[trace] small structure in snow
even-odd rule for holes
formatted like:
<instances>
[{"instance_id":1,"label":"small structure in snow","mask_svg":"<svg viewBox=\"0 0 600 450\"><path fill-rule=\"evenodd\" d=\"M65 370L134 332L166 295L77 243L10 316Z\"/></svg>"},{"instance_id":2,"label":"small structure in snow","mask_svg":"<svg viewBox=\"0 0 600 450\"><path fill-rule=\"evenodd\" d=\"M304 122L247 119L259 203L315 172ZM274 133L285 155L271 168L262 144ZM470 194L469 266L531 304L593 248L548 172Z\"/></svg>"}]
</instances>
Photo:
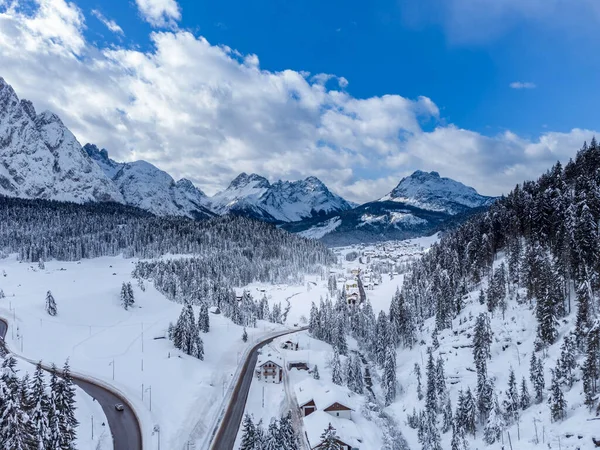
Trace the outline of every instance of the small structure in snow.
<instances>
[{"instance_id":1,"label":"small structure in snow","mask_svg":"<svg viewBox=\"0 0 600 450\"><path fill-rule=\"evenodd\" d=\"M266 355L261 354L258 358L256 373L259 380L263 380L266 382L281 383L283 376L283 366L282 357L269 353Z\"/></svg>"},{"instance_id":2,"label":"small structure in snow","mask_svg":"<svg viewBox=\"0 0 600 450\"><path fill-rule=\"evenodd\" d=\"M299 347L298 348L298 343L295 343L290 340L283 342L281 345L282 348L288 350L293 350L297 351Z\"/></svg>"},{"instance_id":3,"label":"small structure in snow","mask_svg":"<svg viewBox=\"0 0 600 450\"><path fill-rule=\"evenodd\" d=\"M303 361L290 361L292 362L288 362L288 370L295 369L300 370L304 370L308 371L309 367L307 363Z\"/></svg>"},{"instance_id":4,"label":"small structure in snow","mask_svg":"<svg viewBox=\"0 0 600 450\"><path fill-rule=\"evenodd\" d=\"M346 420L333 417L322 411L318 411L304 418L304 422L305 432L311 449L318 449L322 448L321 436L325 428L330 424L335 428L336 434L339 438L337 442L341 450L360 450L360 446L362 442L362 437L356 425L350 420Z\"/></svg>"},{"instance_id":5,"label":"small structure in snow","mask_svg":"<svg viewBox=\"0 0 600 450\"><path fill-rule=\"evenodd\" d=\"M351 419L351 414L352 408L348 406L349 395L344 389L334 385L325 385L319 380L308 378L297 384L294 387L298 403L301 410L302 416L306 417L317 411L321 411L333 417L347 419Z\"/></svg>"},{"instance_id":6,"label":"small structure in snow","mask_svg":"<svg viewBox=\"0 0 600 450\"><path fill-rule=\"evenodd\" d=\"M213 314L221 314L219 307L215 306L213 306L209 308L209 312Z\"/></svg>"}]
</instances>

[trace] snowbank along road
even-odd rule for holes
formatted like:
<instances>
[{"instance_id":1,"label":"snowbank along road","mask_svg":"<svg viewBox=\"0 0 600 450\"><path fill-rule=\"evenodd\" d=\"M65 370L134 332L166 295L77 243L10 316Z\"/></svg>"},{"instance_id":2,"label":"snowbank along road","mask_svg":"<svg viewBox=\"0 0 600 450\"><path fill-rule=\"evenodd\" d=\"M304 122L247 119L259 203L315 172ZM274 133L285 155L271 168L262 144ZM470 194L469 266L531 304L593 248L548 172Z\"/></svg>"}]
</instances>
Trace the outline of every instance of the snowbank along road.
<instances>
[{"instance_id":1,"label":"snowbank along road","mask_svg":"<svg viewBox=\"0 0 600 450\"><path fill-rule=\"evenodd\" d=\"M142 437L140 425L137 417L130 405L124 398L106 388L99 385L94 382L72 374L74 383L100 403L108 421L108 425L113 438L113 442L114 450L142 450ZM5 320L0 318L0 336L2 340L2 346L8 351L4 342L5 337L8 330L8 324ZM118 403L123 405L123 411L117 411L115 407ZM43 367L48 371L48 367Z\"/></svg>"},{"instance_id":2,"label":"snowbank along road","mask_svg":"<svg viewBox=\"0 0 600 450\"><path fill-rule=\"evenodd\" d=\"M258 357L258 352L261 348L270 343L276 338L308 329L308 327L303 327L289 331L286 331L271 337L255 345L251 350L247 357L228 405L215 437L210 448L213 450L233 450L237 435L241 424L250 387L254 375L254 371Z\"/></svg>"}]
</instances>

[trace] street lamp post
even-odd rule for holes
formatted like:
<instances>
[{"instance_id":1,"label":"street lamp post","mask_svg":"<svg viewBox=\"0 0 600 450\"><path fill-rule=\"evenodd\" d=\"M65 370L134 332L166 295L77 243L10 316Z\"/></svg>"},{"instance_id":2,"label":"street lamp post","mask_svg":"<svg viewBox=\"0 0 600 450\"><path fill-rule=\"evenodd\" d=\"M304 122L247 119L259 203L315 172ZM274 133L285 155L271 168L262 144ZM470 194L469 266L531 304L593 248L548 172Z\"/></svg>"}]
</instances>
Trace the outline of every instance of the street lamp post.
<instances>
[{"instance_id":1,"label":"street lamp post","mask_svg":"<svg viewBox=\"0 0 600 450\"><path fill-rule=\"evenodd\" d=\"M153 430L156 434L157 432L158 442L158 450L160 450L160 428L158 424L154 426Z\"/></svg>"},{"instance_id":2,"label":"street lamp post","mask_svg":"<svg viewBox=\"0 0 600 450\"><path fill-rule=\"evenodd\" d=\"M149 391L149 406L150 412L152 409L152 389L151 385L145 390L148 391Z\"/></svg>"}]
</instances>

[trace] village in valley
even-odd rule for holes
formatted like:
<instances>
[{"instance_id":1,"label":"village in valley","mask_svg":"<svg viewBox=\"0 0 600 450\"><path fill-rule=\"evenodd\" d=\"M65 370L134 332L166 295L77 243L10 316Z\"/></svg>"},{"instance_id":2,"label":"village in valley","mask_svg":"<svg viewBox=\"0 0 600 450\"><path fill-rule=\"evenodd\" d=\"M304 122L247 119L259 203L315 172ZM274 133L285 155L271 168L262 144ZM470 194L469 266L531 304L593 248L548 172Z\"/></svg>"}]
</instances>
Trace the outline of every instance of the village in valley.
<instances>
[{"instance_id":1,"label":"village in valley","mask_svg":"<svg viewBox=\"0 0 600 450\"><path fill-rule=\"evenodd\" d=\"M266 430L271 422L290 411L295 428L303 431L299 437L306 448L319 448L322 444L324 431L331 425L341 450L380 450L389 435L389 423L382 423L375 413L377 406L371 403L372 411L368 411L369 405L382 391L371 379L371 369L352 338L348 339L349 352L347 357L342 356L341 370L347 372L349 365L358 358L365 363L363 375L364 393L357 394L344 385L332 383L332 356L334 351L330 345L311 336L306 330L276 339L260 350L245 412ZM343 298L349 308L362 308L368 299L376 313L387 308L394 293L401 284L404 271L437 240L437 236L427 238L334 248L339 263L320 277L307 277L305 287L286 286L253 285L246 287L255 295L265 295L271 304L282 303L282 311L289 304L287 325L307 326L311 305L333 296ZM239 432L237 444L243 439L244 427Z\"/></svg>"}]
</instances>

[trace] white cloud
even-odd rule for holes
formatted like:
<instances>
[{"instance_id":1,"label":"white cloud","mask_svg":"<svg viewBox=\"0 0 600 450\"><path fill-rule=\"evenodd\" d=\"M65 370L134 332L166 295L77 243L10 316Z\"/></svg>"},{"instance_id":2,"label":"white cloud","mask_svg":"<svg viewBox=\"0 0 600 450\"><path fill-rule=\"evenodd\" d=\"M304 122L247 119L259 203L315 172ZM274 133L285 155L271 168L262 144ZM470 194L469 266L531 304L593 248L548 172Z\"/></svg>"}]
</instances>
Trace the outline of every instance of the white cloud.
<instances>
[{"instance_id":1,"label":"white cloud","mask_svg":"<svg viewBox=\"0 0 600 450\"><path fill-rule=\"evenodd\" d=\"M516 81L509 84L509 86L513 89L534 89L537 87L535 83L531 82L526 82Z\"/></svg>"},{"instance_id":2,"label":"white cloud","mask_svg":"<svg viewBox=\"0 0 600 450\"><path fill-rule=\"evenodd\" d=\"M113 20L106 18L98 9L94 9L90 12L111 31L114 33L121 35L125 35L123 29Z\"/></svg>"},{"instance_id":3,"label":"white cloud","mask_svg":"<svg viewBox=\"0 0 600 450\"><path fill-rule=\"evenodd\" d=\"M176 0L135 0L141 15L147 22L156 27L173 27L181 18L181 12L180 7Z\"/></svg>"},{"instance_id":4,"label":"white cloud","mask_svg":"<svg viewBox=\"0 0 600 450\"><path fill-rule=\"evenodd\" d=\"M145 159L177 177L187 177L211 194L224 187L241 171L260 173L272 179L296 179L315 174L336 192L358 202L379 198L392 189L401 177L417 169L433 170L473 186L487 194L505 193L517 182L537 176L557 160L567 160L594 132L580 129L565 133L546 132L536 139L525 139L508 132L491 138L451 125L444 125L437 105L429 98L410 99L396 95L360 99L338 89L330 89L307 73L288 70L273 72L261 69L257 55L244 55L178 29L151 33L152 47L147 51L121 47L96 47L83 37L85 21L78 7L63 0L40 0L40 7L33 15L14 9L0 13L0 74L14 87L20 97L31 99L39 111L47 108L55 111L82 142L92 142L107 149L116 160ZM422 130L422 119L438 125L432 132Z\"/></svg>"}]
</instances>

